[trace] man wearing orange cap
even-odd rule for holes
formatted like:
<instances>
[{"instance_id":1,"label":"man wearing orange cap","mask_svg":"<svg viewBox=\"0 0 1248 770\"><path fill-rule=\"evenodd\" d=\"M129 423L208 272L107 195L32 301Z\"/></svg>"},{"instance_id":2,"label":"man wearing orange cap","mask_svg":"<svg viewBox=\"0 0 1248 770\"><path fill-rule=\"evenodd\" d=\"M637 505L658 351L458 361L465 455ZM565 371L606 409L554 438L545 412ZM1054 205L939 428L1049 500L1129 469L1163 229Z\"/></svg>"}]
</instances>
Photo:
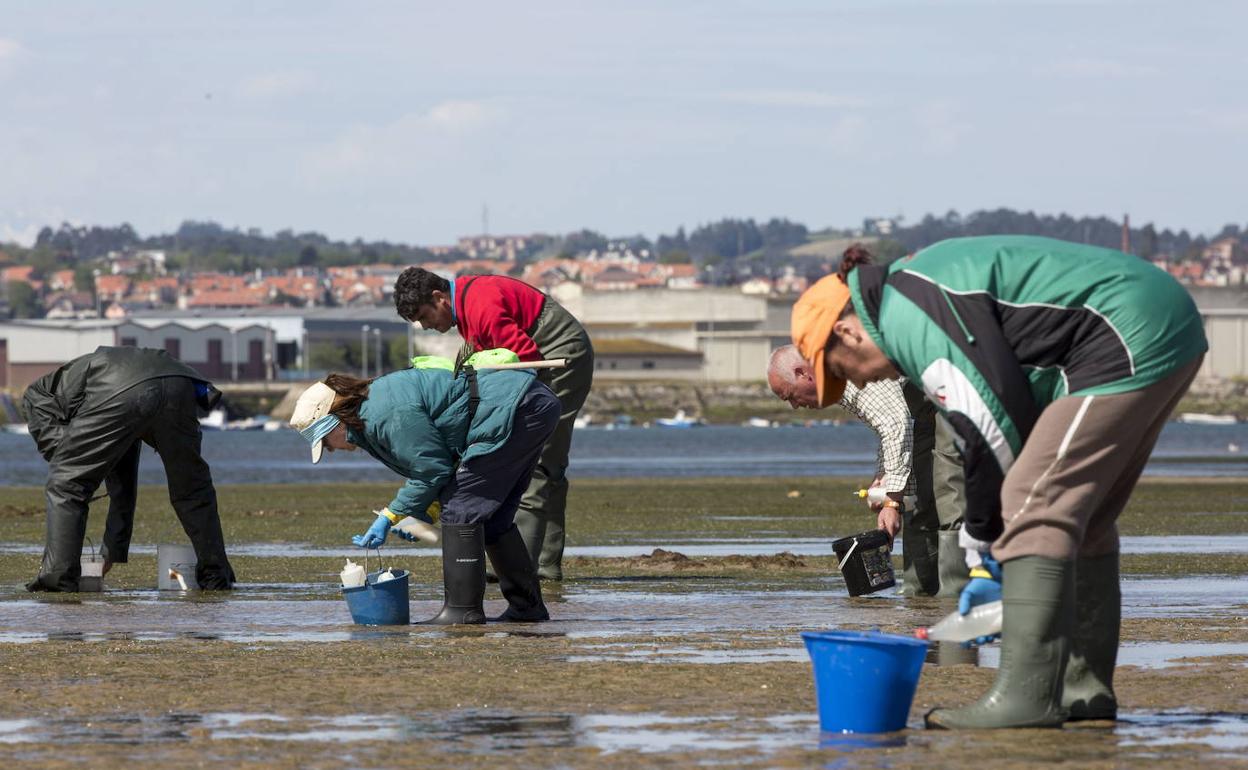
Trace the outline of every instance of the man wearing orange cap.
<instances>
[{"instance_id":1,"label":"man wearing orange cap","mask_svg":"<svg viewBox=\"0 0 1248 770\"><path fill-rule=\"evenodd\" d=\"M848 250L837 275L822 278L799 299L792 312L792 340L815 369L818 402L835 403L848 379L858 385L904 375L921 384L959 435L965 461L967 508L962 540L974 571L960 601L960 610L1000 597L1003 601L1002 660L993 688L975 704L959 709L937 708L926 716L929 728L1055 727L1067 720L1116 718L1117 702L1112 685L1120 621L1117 521L1167 418L1198 371L1207 347L1201 319L1188 293L1165 272L1133 256L1112 250L1030 236L988 236L942 241L886 268L869 265L861 248Z\"/></svg>"}]
</instances>

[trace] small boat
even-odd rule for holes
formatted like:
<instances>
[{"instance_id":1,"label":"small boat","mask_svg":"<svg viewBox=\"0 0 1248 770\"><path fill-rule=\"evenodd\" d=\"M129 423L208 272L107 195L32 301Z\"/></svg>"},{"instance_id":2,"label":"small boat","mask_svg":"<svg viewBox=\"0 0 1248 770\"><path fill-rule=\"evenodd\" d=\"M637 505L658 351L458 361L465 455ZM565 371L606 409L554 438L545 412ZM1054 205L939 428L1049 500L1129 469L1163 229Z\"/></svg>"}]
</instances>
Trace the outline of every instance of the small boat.
<instances>
[{"instance_id":1,"label":"small boat","mask_svg":"<svg viewBox=\"0 0 1248 770\"><path fill-rule=\"evenodd\" d=\"M593 420L592 416L588 414L580 414L574 419L573 426L574 429L580 429L589 427L592 424Z\"/></svg>"},{"instance_id":2,"label":"small boat","mask_svg":"<svg viewBox=\"0 0 1248 770\"><path fill-rule=\"evenodd\" d=\"M19 422L11 423L13 422L2 425L4 432L22 435L30 435L28 424Z\"/></svg>"},{"instance_id":3,"label":"small boat","mask_svg":"<svg viewBox=\"0 0 1248 770\"><path fill-rule=\"evenodd\" d=\"M705 424L701 419L688 417L683 409L678 409L673 418L658 418L655 422L656 426L667 428L688 428L697 427Z\"/></svg>"},{"instance_id":4,"label":"small boat","mask_svg":"<svg viewBox=\"0 0 1248 770\"><path fill-rule=\"evenodd\" d=\"M257 430L265 429L269 421L267 417L251 417L240 420L230 421L226 419L226 413L224 409L219 408L212 411L205 417L199 419L201 430L212 431Z\"/></svg>"},{"instance_id":5,"label":"small boat","mask_svg":"<svg viewBox=\"0 0 1248 770\"><path fill-rule=\"evenodd\" d=\"M746 427L761 428L769 428L774 424L769 420L765 418L755 417L749 417L742 425Z\"/></svg>"},{"instance_id":6,"label":"small boat","mask_svg":"<svg viewBox=\"0 0 1248 770\"><path fill-rule=\"evenodd\" d=\"M1206 425L1232 425L1237 424L1238 420L1235 415L1225 414L1214 414L1186 412L1180 414L1178 418L1178 422L1187 424Z\"/></svg>"}]
</instances>

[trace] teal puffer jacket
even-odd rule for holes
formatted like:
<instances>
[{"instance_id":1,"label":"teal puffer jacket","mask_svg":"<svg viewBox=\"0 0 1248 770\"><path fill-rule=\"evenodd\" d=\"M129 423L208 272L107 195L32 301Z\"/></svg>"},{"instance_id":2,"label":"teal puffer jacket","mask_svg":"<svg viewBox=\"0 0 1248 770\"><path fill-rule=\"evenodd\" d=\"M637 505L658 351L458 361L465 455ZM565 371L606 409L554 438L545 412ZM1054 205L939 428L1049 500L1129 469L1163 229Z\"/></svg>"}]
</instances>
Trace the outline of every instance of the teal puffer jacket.
<instances>
[{"instance_id":1,"label":"teal puffer jacket","mask_svg":"<svg viewBox=\"0 0 1248 770\"><path fill-rule=\"evenodd\" d=\"M469 390L466 373L456 377L444 369L408 369L391 373L374 380L359 411L364 430L348 429L348 439L407 480L388 507L395 515L427 518L425 511L454 472L457 460L465 461L494 452L510 438L516 406L536 378L533 369L477 371L480 402L471 426L467 425Z\"/></svg>"}]
</instances>

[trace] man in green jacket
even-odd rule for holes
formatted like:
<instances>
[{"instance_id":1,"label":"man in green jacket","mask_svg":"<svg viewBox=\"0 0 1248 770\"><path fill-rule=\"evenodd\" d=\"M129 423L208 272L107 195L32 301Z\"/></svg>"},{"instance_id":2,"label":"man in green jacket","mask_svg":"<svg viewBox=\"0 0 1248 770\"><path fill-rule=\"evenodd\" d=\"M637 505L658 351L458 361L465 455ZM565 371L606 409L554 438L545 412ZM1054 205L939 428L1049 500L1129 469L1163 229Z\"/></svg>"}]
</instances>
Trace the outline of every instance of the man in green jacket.
<instances>
[{"instance_id":1,"label":"man in green jacket","mask_svg":"<svg viewBox=\"0 0 1248 770\"><path fill-rule=\"evenodd\" d=\"M489 558L509 607L497 620L532 623L549 619L533 562L513 519L543 447L558 423L561 404L531 369L483 370L463 369L458 376L441 367L404 369L370 381L335 373L306 390L299 399L290 422L311 445L313 463L320 462L323 449L350 451L360 447L406 480L389 504L382 509L366 534L352 539L357 546L374 547L384 543L392 526L411 516L429 522L426 512L434 501L441 502L441 534L445 599L442 611L427 624L484 624L485 556Z\"/></svg>"},{"instance_id":2,"label":"man in green jacket","mask_svg":"<svg viewBox=\"0 0 1248 770\"><path fill-rule=\"evenodd\" d=\"M136 499L139 456L143 442L159 452L167 475L171 503L197 554L196 580L203 589L230 589L235 577L227 558L210 469L200 454L201 436L197 417L199 409L209 410L221 396L196 370L168 356L166 351L128 347L101 347L93 353L74 359L32 384L22 398L30 432L50 468L46 488L47 512L45 549L39 574L27 587L29 591L78 591L80 560L90 500L101 483L105 483L111 501L102 548L106 568L127 561Z\"/></svg>"},{"instance_id":3,"label":"man in green jacket","mask_svg":"<svg viewBox=\"0 0 1248 770\"><path fill-rule=\"evenodd\" d=\"M963 537L973 575L960 600L960 611L998 598L1003 600L1003 649L996 684L978 703L959 709L938 708L927 716L928 726L946 728L1053 727L1068 719L1114 719L1118 708L1112 685L1120 626L1119 545L1116 523L1166 420L1196 374L1207 348L1201 318L1187 292L1162 270L1122 252L1036 237L991 236L943 241L883 269L847 253L838 274L820 280L800 298L793 311L792 339L815 369L820 403L832 403L847 379L858 385L904 375L921 384L958 433L965 461L967 506Z\"/></svg>"}]
</instances>

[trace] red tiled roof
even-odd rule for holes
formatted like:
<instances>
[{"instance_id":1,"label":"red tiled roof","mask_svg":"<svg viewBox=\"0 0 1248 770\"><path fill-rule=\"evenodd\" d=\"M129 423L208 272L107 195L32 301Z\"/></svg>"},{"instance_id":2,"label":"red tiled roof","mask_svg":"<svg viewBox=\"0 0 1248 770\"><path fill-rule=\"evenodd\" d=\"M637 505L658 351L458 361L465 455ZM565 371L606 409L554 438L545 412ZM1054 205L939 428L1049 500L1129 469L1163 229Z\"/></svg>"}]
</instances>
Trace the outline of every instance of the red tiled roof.
<instances>
[{"instance_id":1,"label":"red tiled roof","mask_svg":"<svg viewBox=\"0 0 1248 770\"><path fill-rule=\"evenodd\" d=\"M0 274L5 282L12 281L30 282L34 267L26 265L19 265L5 268Z\"/></svg>"},{"instance_id":2,"label":"red tiled roof","mask_svg":"<svg viewBox=\"0 0 1248 770\"><path fill-rule=\"evenodd\" d=\"M210 290L197 293L188 299L186 307L256 307L265 304L264 299L254 290L246 289L244 290Z\"/></svg>"},{"instance_id":3,"label":"red tiled roof","mask_svg":"<svg viewBox=\"0 0 1248 770\"><path fill-rule=\"evenodd\" d=\"M131 283L131 278L125 275L103 274L95 277L95 286L97 294L116 296L121 296L129 292Z\"/></svg>"}]
</instances>

